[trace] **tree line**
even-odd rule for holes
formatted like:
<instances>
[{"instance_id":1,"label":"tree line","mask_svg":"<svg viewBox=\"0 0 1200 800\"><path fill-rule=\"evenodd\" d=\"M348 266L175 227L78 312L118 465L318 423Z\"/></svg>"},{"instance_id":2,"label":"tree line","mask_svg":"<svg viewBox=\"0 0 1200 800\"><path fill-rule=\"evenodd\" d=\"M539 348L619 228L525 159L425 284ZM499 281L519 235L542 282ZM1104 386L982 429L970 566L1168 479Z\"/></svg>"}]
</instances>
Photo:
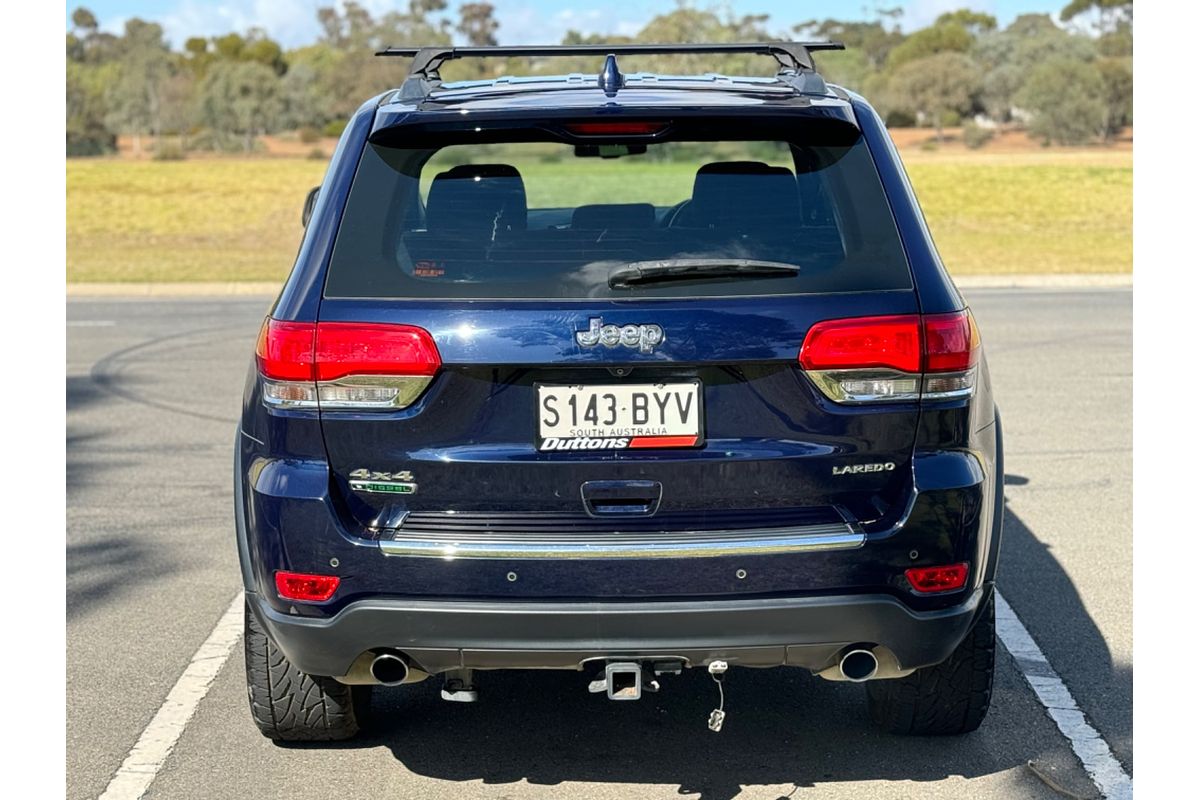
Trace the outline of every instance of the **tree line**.
<instances>
[{"instance_id":1,"label":"tree line","mask_svg":"<svg viewBox=\"0 0 1200 800\"><path fill-rule=\"evenodd\" d=\"M451 11L446 0L410 0L407 9L374 16L351 0L341 6L318 9L319 37L311 44L287 50L260 28L212 37L190 37L177 51L167 43L161 25L136 18L128 20L121 35L104 32L92 11L77 7L66 39L67 155L95 155L115 151L117 134L131 136L135 152L154 145L164 157L163 140L172 137L177 149L254 150L259 135L296 129L307 142L338 133L359 102L399 83L408 68L403 59L379 59L372 54L383 47L460 43L496 45L499 28L492 3L468 2ZM586 36L570 30L563 43L723 42L803 38L842 40L847 51L818 54L818 68L829 80L867 95L892 126L927 125L938 130L965 122L968 144L982 144L997 123L1024 126L1048 143L1076 144L1109 138L1132 122L1132 0L1070 0L1056 19L1044 14L1022 15L1002 30L991 15L965 10L942 14L932 25L906 34L899 29L900 9L877 8L870 20L807 20L780 32L765 14L737 15L694 7L682 0L674 10L651 19L634 37ZM509 59L451 61L441 71L446 80L577 71L596 72L595 59ZM762 74L770 60L757 57L684 55L639 58L635 68L670 73Z\"/></svg>"}]
</instances>

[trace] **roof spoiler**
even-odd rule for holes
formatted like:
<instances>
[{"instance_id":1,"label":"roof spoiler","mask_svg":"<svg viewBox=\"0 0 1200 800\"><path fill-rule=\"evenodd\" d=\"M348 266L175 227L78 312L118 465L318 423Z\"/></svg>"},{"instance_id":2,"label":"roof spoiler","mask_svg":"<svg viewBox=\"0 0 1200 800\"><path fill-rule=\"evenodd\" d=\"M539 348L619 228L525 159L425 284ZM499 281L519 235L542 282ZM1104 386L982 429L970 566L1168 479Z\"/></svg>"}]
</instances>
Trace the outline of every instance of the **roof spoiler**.
<instances>
[{"instance_id":1,"label":"roof spoiler","mask_svg":"<svg viewBox=\"0 0 1200 800\"><path fill-rule=\"evenodd\" d=\"M803 42L712 43L700 44L674 43L650 44L587 44L573 45L388 47L377 52L376 56L412 58L409 74L401 90L401 97L416 99L424 97L442 81L438 70L444 62L463 58L506 57L560 57L593 55L605 57L604 67L600 72L599 86L611 97L624 85L624 77L619 70L616 59L618 55L721 54L755 54L773 56L780 63L780 77L817 75L811 52L825 50L845 50L844 43L835 41Z\"/></svg>"}]
</instances>

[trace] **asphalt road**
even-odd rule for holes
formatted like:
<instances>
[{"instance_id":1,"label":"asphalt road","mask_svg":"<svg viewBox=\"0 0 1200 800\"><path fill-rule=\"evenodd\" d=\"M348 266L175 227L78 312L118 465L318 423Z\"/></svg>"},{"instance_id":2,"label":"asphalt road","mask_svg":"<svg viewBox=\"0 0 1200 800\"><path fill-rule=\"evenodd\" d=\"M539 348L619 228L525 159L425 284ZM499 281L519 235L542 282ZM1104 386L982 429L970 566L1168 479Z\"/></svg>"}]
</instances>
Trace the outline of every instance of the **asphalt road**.
<instances>
[{"instance_id":1,"label":"asphalt road","mask_svg":"<svg viewBox=\"0 0 1200 800\"><path fill-rule=\"evenodd\" d=\"M637 703L613 703L585 693L586 676L568 673L489 673L476 705L443 703L436 681L375 693L376 733L343 746L281 747L261 738L248 717L239 643L145 796L152 798L319 797L659 798L910 797L1058 797L1038 773L1078 796L1095 797L1096 788L1006 652L1000 649L992 712L978 733L955 739L916 740L885 736L870 727L860 687L823 681L794 670L736 671L730 676L727 726L716 737L703 726L716 696L708 677L698 672L670 680L663 692ZM73 300L68 303L67 424L67 742L68 798L98 798L240 587L231 518L231 458L235 425L253 341L268 301L259 300ZM1127 770L1132 770L1132 586L1131 293L1127 291L975 290L968 295L983 332L1005 427L1008 480L1000 588L1094 726Z\"/></svg>"}]
</instances>

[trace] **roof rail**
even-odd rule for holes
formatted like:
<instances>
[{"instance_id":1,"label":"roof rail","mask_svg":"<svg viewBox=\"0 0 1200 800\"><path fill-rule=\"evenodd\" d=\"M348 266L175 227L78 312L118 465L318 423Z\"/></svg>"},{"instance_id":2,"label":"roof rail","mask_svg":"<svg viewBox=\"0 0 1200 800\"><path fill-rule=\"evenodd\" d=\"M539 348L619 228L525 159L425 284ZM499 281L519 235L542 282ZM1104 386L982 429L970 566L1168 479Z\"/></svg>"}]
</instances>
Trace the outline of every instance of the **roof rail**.
<instances>
[{"instance_id":1,"label":"roof rail","mask_svg":"<svg viewBox=\"0 0 1200 800\"><path fill-rule=\"evenodd\" d=\"M615 69L615 56L622 55L718 54L749 54L770 55L780 63L782 73L816 73L811 51L844 50L844 43L831 41L805 42L709 43L703 44L670 43L658 44L603 44L457 47L451 46L389 47L377 52L376 56L409 57L413 59L407 80L401 90L402 97L417 98L425 96L440 80L439 68L445 61L471 57L556 57L593 55L607 57L603 70L607 75L603 89L615 91L613 73Z\"/></svg>"}]
</instances>

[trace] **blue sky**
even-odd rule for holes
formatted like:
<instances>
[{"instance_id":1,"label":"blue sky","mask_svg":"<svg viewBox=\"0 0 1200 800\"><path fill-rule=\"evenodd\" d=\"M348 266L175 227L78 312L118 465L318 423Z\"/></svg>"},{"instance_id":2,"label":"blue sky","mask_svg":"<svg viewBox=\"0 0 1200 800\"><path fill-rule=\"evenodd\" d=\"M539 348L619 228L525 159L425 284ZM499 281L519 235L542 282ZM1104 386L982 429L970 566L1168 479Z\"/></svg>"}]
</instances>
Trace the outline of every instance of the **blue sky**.
<instances>
[{"instance_id":1,"label":"blue sky","mask_svg":"<svg viewBox=\"0 0 1200 800\"><path fill-rule=\"evenodd\" d=\"M316 9L336 0L84 0L67 4L67 27L71 11L81 4L93 11L104 29L119 32L125 19L136 16L162 24L170 41L178 46L187 35L214 35L259 25L288 47L312 42L317 36ZM502 44L557 43L565 31L572 28L588 33L633 33L655 15L673 9L675 0L577 0L570 4L546 0L493 0L500 23L499 39ZM804 0L741 0L737 2L694 1L693 5L731 10L734 14L769 13L771 28L782 32L804 19L831 17L849 19L870 17L872 8L902 6L906 12L901 25L908 30L924 26L946 10L967 7L990 12L1004 25L1023 12L1058 12L1068 0L857 0L826 0L817 3ZM373 12L381 13L396 6L407 7L407 1L359 0ZM464 0L450 0L452 11Z\"/></svg>"}]
</instances>

